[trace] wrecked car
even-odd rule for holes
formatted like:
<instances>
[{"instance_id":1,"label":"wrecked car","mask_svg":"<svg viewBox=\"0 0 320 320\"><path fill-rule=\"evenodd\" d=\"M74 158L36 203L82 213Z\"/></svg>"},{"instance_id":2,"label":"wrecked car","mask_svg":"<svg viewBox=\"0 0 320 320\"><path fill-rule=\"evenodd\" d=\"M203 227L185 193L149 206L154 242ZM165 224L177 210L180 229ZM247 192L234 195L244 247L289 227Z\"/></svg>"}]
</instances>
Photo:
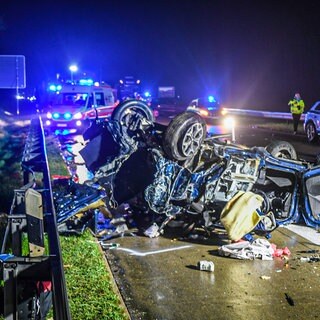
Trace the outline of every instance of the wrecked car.
<instances>
[{"instance_id":1,"label":"wrecked car","mask_svg":"<svg viewBox=\"0 0 320 320\"><path fill-rule=\"evenodd\" d=\"M184 112L178 115L166 126L155 122L151 110L142 100L128 100L118 107L108 122L97 119L83 135L86 142L85 147L80 152L88 169L93 175L93 179L85 183L104 191L100 197L111 211L126 202L134 211L154 217L155 222L145 228L145 234L151 237L161 234L166 225L176 221L189 232L198 225L211 233L220 222L221 214L228 203L240 192L250 192L259 197L261 205L256 209L260 217L254 226L254 230L268 234L278 226L296 222L303 218L308 226L317 227L320 223L319 209L320 199L320 166L297 159L296 151L290 143L283 141L275 141L266 147L254 147L250 148L207 134L206 123L199 115L192 112ZM62 223L75 213L61 208L58 211L58 222Z\"/></svg>"}]
</instances>

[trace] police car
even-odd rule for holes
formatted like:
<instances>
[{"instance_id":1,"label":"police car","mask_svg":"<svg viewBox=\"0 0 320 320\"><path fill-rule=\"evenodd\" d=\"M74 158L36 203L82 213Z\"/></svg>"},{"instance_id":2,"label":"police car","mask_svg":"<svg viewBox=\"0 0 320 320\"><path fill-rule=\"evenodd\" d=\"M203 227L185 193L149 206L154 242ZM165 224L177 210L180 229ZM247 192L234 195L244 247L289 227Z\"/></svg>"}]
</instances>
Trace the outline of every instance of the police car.
<instances>
[{"instance_id":1,"label":"police car","mask_svg":"<svg viewBox=\"0 0 320 320\"><path fill-rule=\"evenodd\" d=\"M219 119L226 114L224 109L221 105L215 98L216 97L209 95L211 96L206 97L198 98L191 101L188 106L186 111L189 111L194 112L206 119Z\"/></svg>"},{"instance_id":2,"label":"police car","mask_svg":"<svg viewBox=\"0 0 320 320\"><path fill-rule=\"evenodd\" d=\"M320 101L318 101L314 103L314 104L306 114L304 120L304 128L307 138L308 142L316 142L319 140L320 130Z\"/></svg>"}]
</instances>

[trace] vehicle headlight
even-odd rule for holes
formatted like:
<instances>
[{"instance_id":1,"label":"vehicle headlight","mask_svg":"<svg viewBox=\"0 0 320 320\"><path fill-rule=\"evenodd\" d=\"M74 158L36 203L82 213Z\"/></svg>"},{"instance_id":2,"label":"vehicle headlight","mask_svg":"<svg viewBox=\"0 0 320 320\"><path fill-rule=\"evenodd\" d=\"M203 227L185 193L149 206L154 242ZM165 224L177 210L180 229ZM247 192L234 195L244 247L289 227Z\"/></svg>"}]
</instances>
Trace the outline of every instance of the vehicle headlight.
<instances>
[{"instance_id":1,"label":"vehicle headlight","mask_svg":"<svg viewBox=\"0 0 320 320\"><path fill-rule=\"evenodd\" d=\"M234 118L230 117L228 117L224 119L223 123L225 128L229 129L233 129L235 126L235 122Z\"/></svg>"},{"instance_id":2,"label":"vehicle headlight","mask_svg":"<svg viewBox=\"0 0 320 320\"><path fill-rule=\"evenodd\" d=\"M223 108L221 110L221 115L224 116L228 113L227 109Z\"/></svg>"},{"instance_id":3,"label":"vehicle headlight","mask_svg":"<svg viewBox=\"0 0 320 320\"><path fill-rule=\"evenodd\" d=\"M52 118L57 119L60 117L60 114L56 112L55 112L52 114Z\"/></svg>"},{"instance_id":4,"label":"vehicle headlight","mask_svg":"<svg viewBox=\"0 0 320 320\"><path fill-rule=\"evenodd\" d=\"M52 113L51 112L47 112L46 117L47 115L47 119L52 119Z\"/></svg>"},{"instance_id":5,"label":"vehicle headlight","mask_svg":"<svg viewBox=\"0 0 320 320\"><path fill-rule=\"evenodd\" d=\"M83 116L81 112L76 113L73 117L75 119L82 119L82 115Z\"/></svg>"},{"instance_id":6,"label":"vehicle headlight","mask_svg":"<svg viewBox=\"0 0 320 320\"><path fill-rule=\"evenodd\" d=\"M210 113L206 110L202 109L200 109L200 115L204 116L208 116L209 114Z\"/></svg>"}]
</instances>

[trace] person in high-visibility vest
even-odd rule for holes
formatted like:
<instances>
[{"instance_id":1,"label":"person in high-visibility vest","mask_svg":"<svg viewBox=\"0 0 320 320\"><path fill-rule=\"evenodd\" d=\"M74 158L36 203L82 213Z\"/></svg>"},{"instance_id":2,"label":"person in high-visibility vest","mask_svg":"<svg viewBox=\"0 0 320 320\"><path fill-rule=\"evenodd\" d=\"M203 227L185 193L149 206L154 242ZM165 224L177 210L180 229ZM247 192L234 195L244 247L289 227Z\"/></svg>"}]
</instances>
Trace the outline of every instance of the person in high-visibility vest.
<instances>
[{"instance_id":1,"label":"person in high-visibility vest","mask_svg":"<svg viewBox=\"0 0 320 320\"><path fill-rule=\"evenodd\" d=\"M305 104L301 97L299 93L296 93L293 99L289 101L288 105L290 106L290 111L292 115L293 121L293 126L294 132L292 133L296 134L297 132L299 121L301 117L301 115L304 111Z\"/></svg>"}]
</instances>

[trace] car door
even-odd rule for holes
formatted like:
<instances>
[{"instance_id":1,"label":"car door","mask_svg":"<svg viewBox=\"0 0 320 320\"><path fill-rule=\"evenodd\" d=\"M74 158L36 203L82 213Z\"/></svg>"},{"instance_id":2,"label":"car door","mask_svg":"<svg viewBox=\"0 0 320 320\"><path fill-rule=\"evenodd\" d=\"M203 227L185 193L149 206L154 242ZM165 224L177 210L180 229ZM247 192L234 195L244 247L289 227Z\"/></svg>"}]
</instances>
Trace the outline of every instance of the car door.
<instances>
[{"instance_id":1,"label":"car door","mask_svg":"<svg viewBox=\"0 0 320 320\"><path fill-rule=\"evenodd\" d=\"M302 179L302 202L303 216L305 221L308 226L316 227L320 227L320 164L308 170L303 174Z\"/></svg>"}]
</instances>

